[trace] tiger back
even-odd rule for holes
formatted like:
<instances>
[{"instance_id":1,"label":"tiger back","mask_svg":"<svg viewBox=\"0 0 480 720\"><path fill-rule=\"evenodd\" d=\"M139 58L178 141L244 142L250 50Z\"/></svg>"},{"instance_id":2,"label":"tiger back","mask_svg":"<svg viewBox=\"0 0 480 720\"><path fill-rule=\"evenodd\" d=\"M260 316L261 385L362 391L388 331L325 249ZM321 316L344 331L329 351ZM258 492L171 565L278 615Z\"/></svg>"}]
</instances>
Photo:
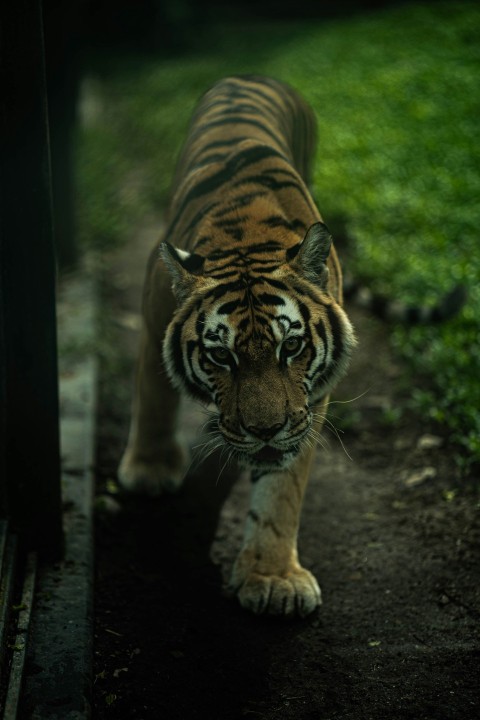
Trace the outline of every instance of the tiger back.
<instances>
[{"instance_id":1,"label":"tiger back","mask_svg":"<svg viewBox=\"0 0 480 720\"><path fill-rule=\"evenodd\" d=\"M315 577L298 562L296 544L301 506L317 439L322 424L330 392L345 372L356 338L342 306L341 274L332 239L308 190L309 171L315 148L315 123L312 110L292 88L273 79L250 76L225 78L204 95L193 116L175 174L162 244L152 253L147 270L143 303L144 320L129 442L118 472L124 489L156 495L179 486L185 473L186 453L179 439L177 423L179 396L185 392L212 407L210 448L226 443L232 458L252 471L252 495L243 544L232 572L231 586L243 606L257 613L306 616L320 603L320 591Z\"/></svg>"}]
</instances>

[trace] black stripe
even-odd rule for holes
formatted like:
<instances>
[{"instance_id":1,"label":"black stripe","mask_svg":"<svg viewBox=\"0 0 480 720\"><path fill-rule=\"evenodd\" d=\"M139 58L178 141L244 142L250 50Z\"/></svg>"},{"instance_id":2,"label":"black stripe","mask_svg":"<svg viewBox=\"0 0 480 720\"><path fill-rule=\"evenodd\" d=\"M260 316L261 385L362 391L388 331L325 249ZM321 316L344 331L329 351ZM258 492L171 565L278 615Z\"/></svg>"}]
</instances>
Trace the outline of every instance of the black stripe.
<instances>
[{"instance_id":1,"label":"black stripe","mask_svg":"<svg viewBox=\"0 0 480 720\"><path fill-rule=\"evenodd\" d=\"M295 258L299 251L301 246L301 243L297 243L297 244L287 249L286 254L286 258L288 262L292 261Z\"/></svg>"},{"instance_id":2,"label":"black stripe","mask_svg":"<svg viewBox=\"0 0 480 720\"><path fill-rule=\"evenodd\" d=\"M213 386L207 384L202 381L198 376L195 371L193 367L192 361L194 353L196 346L196 342L193 340L188 340L186 346L189 363L189 368L194 381L193 387L195 388L195 395L207 393L207 397L213 390ZM189 386L192 387L192 384L188 381ZM200 365L201 363L201 355L200 357ZM204 371L205 369L203 366L202 368Z\"/></svg>"},{"instance_id":3,"label":"black stripe","mask_svg":"<svg viewBox=\"0 0 480 720\"><path fill-rule=\"evenodd\" d=\"M233 186L238 187L245 184L254 183L254 184L269 188L271 190L280 190L289 187L295 188L306 200L306 197L303 189L298 182L292 181L279 181L269 175L259 175L249 176L235 182Z\"/></svg>"},{"instance_id":4,"label":"black stripe","mask_svg":"<svg viewBox=\"0 0 480 720\"><path fill-rule=\"evenodd\" d=\"M316 369L312 376L309 375L309 380L313 381L315 374L323 372L326 366L327 357L328 351L328 339L324 323L321 321L315 325L315 329L320 338L323 343L324 354L324 358L322 362ZM316 355L317 349L315 343L313 343Z\"/></svg>"},{"instance_id":5,"label":"black stripe","mask_svg":"<svg viewBox=\"0 0 480 720\"><path fill-rule=\"evenodd\" d=\"M302 298L308 298L312 303L317 304L318 302L318 295L315 294L313 290L309 288L306 284L302 285L296 283L292 285L292 290Z\"/></svg>"},{"instance_id":6,"label":"black stripe","mask_svg":"<svg viewBox=\"0 0 480 720\"><path fill-rule=\"evenodd\" d=\"M225 229L225 232L236 241L242 241L244 237L244 230L241 228L232 228L228 229Z\"/></svg>"},{"instance_id":7,"label":"black stripe","mask_svg":"<svg viewBox=\"0 0 480 720\"><path fill-rule=\"evenodd\" d=\"M300 229L304 230L306 227L304 223L301 220L297 219L290 221L283 217L274 215L267 218L261 221L262 224L266 225L271 228L283 227L291 230L295 230Z\"/></svg>"},{"instance_id":8,"label":"black stripe","mask_svg":"<svg viewBox=\"0 0 480 720\"><path fill-rule=\"evenodd\" d=\"M222 127L226 125L250 125L262 131L283 149L288 155L291 151L284 138L280 136L280 137L267 126L258 120L240 115L230 117L222 117L221 119L208 122L198 126L195 129L191 134L191 138L194 139L198 136L211 131L213 128Z\"/></svg>"},{"instance_id":9,"label":"black stripe","mask_svg":"<svg viewBox=\"0 0 480 720\"><path fill-rule=\"evenodd\" d=\"M232 256L238 255L238 248L223 248L212 251L208 256L208 260L211 262L216 262L228 259L228 263L232 263ZM222 266L227 268L227 265Z\"/></svg>"},{"instance_id":10,"label":"black stripe","mask_svg":"<svg viewBox=\"0 0 480 720\"><path fill-rule=\"evenodd\" d=\"M259 88L258 85L264 84L272 88L278 94L281 86L276 86L270 83L263 82L261 78L258 78L242 76L237 78L240 83L245 80L255 84L255 86L251 85L247 86L243 84L238 85L230 82L225 82L224 86L234 91L231 95L234 97L250 99L252 94L262 98L267 103L271 105L275 110L280 112L284 111L283 106L278 101L278 95L275 99Z\"/></svg>"},{"instance_id":11,"label":"black stripe","mask_svg":"<svg viewBox=\"0 0 480 720\"><path fill-rule=\"evenodd\" d=\"M273 272L278 269L280 263L276 263L269 265L268 263L273 261L270 259L266 259L262 260L258 259L254 259L251 263L252 271L255 272L261 272L262 274L261 276L255 279L254 283L260 283L266 280L264 273L268 273ZM260 268L256 266L261 266Z\"/></svg>"},{"instance_id":12,"label":"black stripe","mask_svg":"<svg viewBox=\"0 0 480 720\"><path fill-rule=\"evenodd\" d=\"M201 152L207 152L210 150L217 149L221 147L229 147L238 143L238 144L245 140L249 139L248 136L237 136L237 137L226 140L211 141L201 148Z\"/></svg>"},{"instance_id":13,"label":"black stripe","mask_svg":"<svg viewBox=\"0 0 480 720\"><path fill-rule=\"evenodd\" d=\"M258 145L244 149L230 158L222 169L210 177L198 183L186 194L177 210L174 218L171 222L168 230L168 234L172 234L174 228L185 211L186 208L191 201L213 192L231 180L233 176L251 165L258 163L267 158L274 157L284 159L283 155L276 150L267 146ZM205 207L202 212L197 214L201 217L206 216ZM220 203L213 203L214 207ZM264 176L255 176L261 178ZM238 181L235 185L239 185Z\"/></svg>"},{"instance_id":14,"label":"black stripe","mask_svg":"<svg viewBox=\"0 0 480 720\"><path fill-rule=\"evenodd\" d=\"M204 297L207 299L217 300L225 294L229 292L236 292L245 290L245 285L242 279L239 279L234 282L226 283L222 283L216 286L207 292Z\"/></svg>"},{"instance_id":15,"label":"black stripe","mask_svg":"<svg viewBox=\"0 0 480 720\"><path fill-rule=\"evenodd\" d=\"M266 318L261 315L256 315L255 318L255 323L262 325L262 326L270 328L270 319Z\"/></svg>"},{"instance_id":16,"label":"black stripe","mask_svg":"<svg viewBox=\"0 0 480 720\"><path fill-rule=\"evenodd\" d=\"M300 321L292 321L290 317L286 315L280 314L282 315L277 315L277 319L278 321L282 320L286 320L288 322L289 328L290 329L301 329L302 325Z\"/></svg>"},{"instance_id":17,"label":"black stripe","mask_svg":"<svg viewBox=\"0 0 480 720\"><path fill-rule=\"evenodd\" d=\"M310 320L311 314L309 309L308 306L303 303L297 301L297 305L299 309L303 319L305 327L309 327L308 326Z\"/></svg>"},{"instance_id":18,"label":"black stripe","mask_svg":"<svg viewBox=\"0 0 480 720\"><path fill-rule=\"evenodd\" d=\"M264 101L272 106L277 112L282 113L286 112L283 106L279 101L280 93L282 86L280 85L277 86L272 83L263 82L262 79L254 79L244 78L256 84L255 85L243 86L244 92L248 94L242 96L247 98L252 95L259 97ZM273 97L257 86L263 84L270 87L277 93L276 97Z\"/></svg>"},{"instance_id":19,"label":"black stripe","mask_svg":"<svg viewBox=\"0 0 480 720\"><path fill-rule=\"evenodd\" d=\"M218 342L220 339L219 334L218 332L214 332L210 329L209 328L205 334L205 338L214 342Z\"/></svg>"},{"instance_id":20,"label":"black stripe","mask_svg":"<svg viewBox=\"0 0 480 720\"><path fill-rule=\"evenodd\" d=\"M263 197L266 195L265 191L255 191L240 196L231 200L230 204L226 207L218 211L213 215L216 217L222 217L241 208L248 206L253 200L259 197Z\"/></svg>"},{"instance_id":21,"label":"black stripe","mask_svg":"<svg viewBox=\"0 0 480 720\"><path fill-rule=\"evenodd\" d=\"M212 241L212 240L211 236L203 236L196 240L193 250L194 249L195 251L199 247Z\"/></svg>"},{"instance_id":22,"label":"black stripe","mask_svg":"<svg viewBox=\"0 0 480 720\"><path fill-rule=\"evenodd\" d=\"M196 324L196 331L199 338L203 337L203 327L205 320L205 312L200 312L197 317Z\"/></svg>"},{"instance_id":23,"label":"black stripe","mask_svg":"<svg viewBox=\"0 0 480 720\"><path fill-rule=\"evenodd\" d=\"M333 362L337 364L343 352L342 330L340 322L336 314L331 306L326 306L326 310L331 329L333 341Z\"/></svg>"},{"instance_id":24,"label":"black stripe","mask_svg":"<svg viewBox=\"0 0 480 720\"><path fill-rule=\"evenodd\" d=\"M286 141L287 135L287 126L286 117L278 112L278 108L273 108L267 105L260 105L252 103L252 98L244 95L240 100L244 99L251 102L232 102L231 98L227 98L223 104L223 109L213 116L212 120L220 119L222 116L237 115L240 113L247 116L252 115L268 121L269 117L275 126L275 129L280 131L282 140Z\"/></svg>"},{"instance_id":25,"label":"black stripe","mask_svg":"<svg viewBox=\"0 0 480 720\"><path fill-rule=\"evenodd\" d=\"M197 226L200 220L212 210L219 205L219 202L213 202L208 205L204 207L199 211L195 215L184 230L182 237L186 238L187 243ZM166 236L168 237L171 231L172 225L170 225Z\"/></svg>"},{"instance_id":26,"label":"black stripe","mask_svg":"<svg viewBox=\"0 0 480 720\"><path fill-rule=\"evenodd\" d=\"M205 391L202 383L196 384L191 382L188 376L186 375L183 360L182 344L181 339L182 327L182 323L177 323L174 328L170 346L172 350L173 361L176 375L181 378L190 393L195 397L208 402L210 399L209 393Z\"/></svg>"},{"instance_id":27,"label":"black stripe","mask_svg":"<svg viewBox=\"0 0 480 720\"><path fill-rule=\"evenodd\" d=\"M236 268L229 271L223 272L219 272L215 269L209 272L208 275L211 277L215 278L216 280L220 280L224 279L238 275L239 270Z\"/></svg>"},{"instance_id":28,"label":"black stripe","mask_svg":"<svg viewBox=\"0 0 480 720\"><path fill-rule=\"evenodd\" d=\"M209 142L196 151L195 155L187 157L191 149L191 144L187 138L187 143L181 157L185 159L186 167L190 169L195 166L204 153L206 153L212 150L222 148L222 147L227 148L240 143L248 139L248 137L243 135L234 137L227 140L220 140ZM181 162L180 160L179 166L181 166Z\"/></svg>"},{"instance_id":29,"label":"black stripe","mask_svg":"<svg viewBox=\"0 0 480 720\"><path fill-rule=\"evenodd\" d=\"M229 315L237 309L238 305L238 300L234 300L234 301L227 302L220 306L220 307L217 312L222 315Z\"/></svg>"},{"instance_id":30,"label":"black stripe","mask_svg":"<svg viewBox=\"0 0 480 720\"><path fill-rule=\"evenodd\" d=\"M209 164L217 162L224 161L228 157L228 153L213 153L208 155L195 163L192 167L199 169Z\"/></svg>"},{"instance_id":31,"label":"black stripe","mask_svg":"<svg viewBox=\"0 0 480 720\"><path fill-rule=\"evenodd\" d=\"M279 290L287 292L289 291L289 287L282 282L277 280L270 277L265 277L261 279L266 283Z\"/></svg>"},{"instance_id":32,"label":"black stripe","mask_svg":"<svg viewBox=\"0 0 480 720\"><path fill-rule=\"evenodd\" d=\"M170 345L172 352L173 360L176 374L186 380L183 362L183 358L181 338L182 327L182 323L177 323L174 328Z\"/></svg>"},{"instance_id":33,"label":"black stripe","mask_svg":"<svg viewBox=\"0 0 480 720\"><path fill-rule=\"evenodd\" d=\"M323 321L320 321L315 325L315 329L317 333L322 341L324 345L325 353L327 353L328 346L328 342L326 330Z\"/></svg>"},{"instance_id":34,"label":"black stripe","mask_svg":"<svg viewBox=\"0 0 480 720\"><path fill-rule=\"evenodd\" d=\"M213 108L213 106L223 108L214 117L214 119L223 115L233 115L237 113L241 113L257 115L264 117L264 114L267 113L276 120L278 119L278 113L274 113L271 108L257 105L251 102L239 102L231 103L231 98L228 97L215 103L209 104L209 110Z\"/></svg>"},{"instance_id":35,"label":"black stripe","mask_svg":"<svg viewBox=\"0 0 480 720\"><path fill-rule=\"evenodd\" d=\"M265 242L257 243L245 246L245 251L249 256L253 254L262 254L266 252L274 252L279 251L283 249L281 244L274 240L266 240ZM268 261L271 262L273 258L269 258Z\"/></svg>"},{"instance_id":36,"label":"black stripe","mask_svg":"<svg viewBox=\"0 0 480 720\"><path fill-rule=\"evenodd\" d=\"M284 299L276 295L266 293L262 293L258 295L258 301L264 304L269 305L281 306L285 305Z\"/></svg>"},{"instance_id":37,"label":"black stripe","mask_svg":"<svg viewBox=\"0 0 480 720\"><path fill-rule=\"evenodd\" d=\"M224 228L234 226L243 223L248 220L248 216L244 215L242 216L238 216L231 218L225 218L214 222L214 226L220 228Z\"/></svg>"}]
</instances>

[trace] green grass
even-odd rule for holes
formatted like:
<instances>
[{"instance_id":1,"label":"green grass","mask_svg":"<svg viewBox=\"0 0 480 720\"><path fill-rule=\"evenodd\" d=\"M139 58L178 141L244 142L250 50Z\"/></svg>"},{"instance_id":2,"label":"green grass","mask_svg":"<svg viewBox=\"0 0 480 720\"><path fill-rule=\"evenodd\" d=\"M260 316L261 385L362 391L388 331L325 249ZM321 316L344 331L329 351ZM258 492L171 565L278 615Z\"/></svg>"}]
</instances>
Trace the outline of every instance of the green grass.
<instances>
[{"instance_id":1,"label":"green grass","mask_svg":"<svg viewBox=\"0 0 480 720\"><path fill-rule=\"evenodd\" d=\"M122 240L146 214L159 211L165 204L175 158L186 131L189 116L199 96L215 80L228 73L253 72L269 74L288 81L302 92L317 112L320 138L313 189L325 220L342 218L354 243L351 271L377 291L413 303L431 303L460 281L469 288L469 302L457 318L436 327L393 328L393 345L419 376L427 378L426 388L412 392L412 403L426 415L447 425L461 449L457 459L465 467L480 457L480 269L480 251L477 235L480 224L480 145L478 139L480 56L480 7L474 3L438 3L404 6L368 15L314 22L216 26L202 40L203 51L164 60L148 57L121 56L99 61L104 114L100 123L82 132L78 147L79 223L83 243L106 249Z\"/></svg>"}]
</instances>

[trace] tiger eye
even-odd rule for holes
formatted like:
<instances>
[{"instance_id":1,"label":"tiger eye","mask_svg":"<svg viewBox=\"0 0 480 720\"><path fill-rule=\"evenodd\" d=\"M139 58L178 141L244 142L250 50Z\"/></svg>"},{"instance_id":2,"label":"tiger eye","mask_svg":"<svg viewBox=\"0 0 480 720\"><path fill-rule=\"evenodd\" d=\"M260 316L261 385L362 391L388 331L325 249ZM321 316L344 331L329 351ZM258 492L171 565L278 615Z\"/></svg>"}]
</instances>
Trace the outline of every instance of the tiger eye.
<instances>
[{"instance_id":1,"label":"tiger eye","mask_svg":"<svg viewBox=\"0 0 480 720\"><path fill-rule=\"evenodd\" d=\"M230 354L229 350L223 347L214 347L216 348L211 348L210 353L214 360L221 363L224 363L229 360Z\"/></svg>"},{"instance_id":2,"label":"tiger eye","mask_svg":"<svg viewBox=\"0 0 480 720\"><path fill-rule=\"evenodd\" d=\"M291 337L286 340L283 344L284 351L290 354L297 352L301 345L301 338L297 337Z\"/></svg>"}]
</instances>

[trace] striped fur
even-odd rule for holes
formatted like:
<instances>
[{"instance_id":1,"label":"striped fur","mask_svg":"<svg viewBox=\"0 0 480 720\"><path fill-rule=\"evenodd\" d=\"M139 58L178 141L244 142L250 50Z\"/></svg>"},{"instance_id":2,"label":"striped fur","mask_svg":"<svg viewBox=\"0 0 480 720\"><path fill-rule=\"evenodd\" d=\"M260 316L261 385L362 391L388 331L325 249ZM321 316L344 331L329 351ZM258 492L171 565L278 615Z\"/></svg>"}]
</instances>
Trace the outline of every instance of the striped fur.
<instances>
[{"instance_id":1,"label":"striped fur","mask_svg":"<svg viewBox=\"0 0 480 720\"><path fill-rule=\"evenodd\" d=\"M342 285L340 269L331 237L308 190L309 169L315 148L315 124L312 111L293 89L273 79L248 76L223 79L204 96L194 114L177 168L161 247L150 258L144 297L145 330L143 335L130 440L120 470L120 478L126 489L156 493L181 483L183 452L177 436L176 415L179 394L185 392L216 407L210 425L212 447L224 442L238 462L253 469L256 481L244 542L231 582L243 605L257 612L306 615L320 603L319 587L312 575L298 564L296 542L301 502L329 393L345 372L355 340L352 327L342 307ZM172 382L168 386L162 367Z\"/></svg>"}]
</instances>

